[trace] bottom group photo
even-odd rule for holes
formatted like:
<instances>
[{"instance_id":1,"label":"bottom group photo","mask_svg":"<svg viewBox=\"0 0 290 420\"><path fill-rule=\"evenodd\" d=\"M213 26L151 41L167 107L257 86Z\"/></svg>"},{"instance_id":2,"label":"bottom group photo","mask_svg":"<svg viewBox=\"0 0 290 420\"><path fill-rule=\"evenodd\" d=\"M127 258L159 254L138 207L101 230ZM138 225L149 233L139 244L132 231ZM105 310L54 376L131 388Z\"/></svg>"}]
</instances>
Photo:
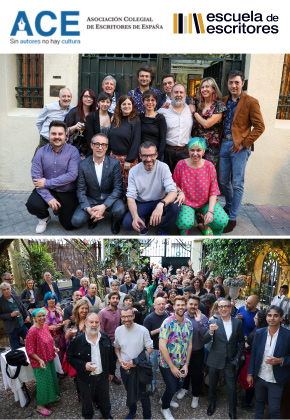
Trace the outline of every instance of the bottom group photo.
<instances>
[{"instance_id":1,"label":"bottom group photo","mask_svg":"<svg viewBox=\"0 0 290 420\"><path fill-rule=\"evenodd\" d=\"M290 411L290 239L202 239L173 237L137 239L75 238L26 238L0 238L0 418L14 419L47 417L62 419L202 419L288 419Z\"/></svg>"}]
</instances>

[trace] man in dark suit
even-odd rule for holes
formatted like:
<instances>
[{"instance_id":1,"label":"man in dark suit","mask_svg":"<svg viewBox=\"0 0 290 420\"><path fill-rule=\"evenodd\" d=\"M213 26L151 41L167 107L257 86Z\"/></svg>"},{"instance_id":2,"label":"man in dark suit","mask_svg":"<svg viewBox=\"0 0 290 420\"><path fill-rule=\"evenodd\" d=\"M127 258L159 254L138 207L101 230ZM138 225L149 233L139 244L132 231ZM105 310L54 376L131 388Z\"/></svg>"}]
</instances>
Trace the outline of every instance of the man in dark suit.
<instances>
[{"instance_id":1,"label":"man in dark suit","mask_svg":"<svg viewBox=\"0 0 290 420\"><path fill-rule=\"evenodd\" d=\"M11 288L11 292L13 295L17 295L16 291L12 288L14 282L13 277L10 273L6 272L4 273L3 273L1 277L1 281L2 283L5 282L10 284ZM2 296L2 293L0 288L0 296Z\"/></svg>"},{"instance_id":2,"label":"man in dark suit","mask_svg":"<svg viewBox=\"0 0 290 420\"><path fill-rule=\"evenodd\" d=\"M110 288L110 285L113 280L117 280L117 276L112 274L112 270L109 266L106 270L106 275L104 275L103 280L104 283L107 288Z\"/></svg>"},{"instance_id":3,"label":"man in dark suit","mask_svg":"<svg viewBox=\"0 0 290 420\"><path fill-rule=\"evenodd\" d=\"M79 335L71 341L66 354L66 359L77 372L77 382L82 398L82 414L85 419L92 419L94 414L93 407L93 402L98 402L103 419L112 419L110 411L111 407L109 395L109 381L112 381L114 374L113 350L109 336L100 330L100 321L99 317L96 313L92 312L86 317L86 332Z\"/></svg>"},{"instance_id":4,"label":"man in dark suit","mask_svg":"<svg viewBox=\"0 0 290 420\"><path fill-rule=\"evenodd\" d=\"M115 91L116 87L116 81L114 77L110 75L109 75L105 77L102 83L102 87L103 91L109 94L112 98L112 102L110 107L108 111L112 113L114 112L116 105L116 104L122 93L118 92Z\"/></svg>"},{"instance_id":5,"label":"man in dark suit","mask_svg":"<svg viewBox=\"0 0 290 420\"><path fill-rule=\"evenodd\" d=\"M235 318L231 318L230 314L231 310L231 304L229 300L225 299L221 299L218 304L218 309L221 317L217 319L216 323L210 324L210 328L203 338L204 343L209 343L212 339L212 345L206 362L209 367L209 390L208 395L210 403L207 412L210 417L215 412L217 398L216 391L220 372L224 369L224 375L228 393L229 407L229 418L236 419L237 392L236 389L236 367L244 347L244 334L241 320Z\"/></svg>"},{"instance_id":6,"label":"man in dark suit","mask_svg":"<svg viewBox=\"0 0 290 420\"><path fill-rule=\"evenodd\" d=\"M172 88L175 84L176 83L174 75L170 74L166 74L162 76L162 83L164 92L159 98L157 105L157 109L161 108L164 104L164 107L168 108L171 102L171 92ZM190 103L190 99L187 95L186 98L186 104L189 105Z\"/></svg>"},{"instance_id":7,"label":"man in dark suit","mask_svg":"<svg viewBox=\"0 0 290 420\"><path fill-rule=\"evenodd\" d=\"M93 151L93 155L82 161L79 167L79 174L77 184L77 196L80 203L72 217L72 223L74 227L79 227L89 221L89 228L94 228L98 220L103 219L105 213L109 212L112 214L111 225L111 230L113 234L118 234L120 230L120 222L126 214L126 209L122 197L124 191L119 161L106 155L108 147L108 138L102 134L96 134L91 140L91 147Z\"/></svg>"},{"instance_id":8,"label":"man in dark suit","mask_svg":"<svg viewBox=\"0 0 290 420\"><path fill-rule=\"evenodd\" d=\"M44 275L44 282L40 284L40 291L42 295L43 298L47 292L53 292L57 296L59 304L61 301L61 294L56 282L51 280L52 278L51 274L48 272L47 271Z\"/></svg>"},{"instance_id":9,"label":"man in dark suit","mask_svg":"<svg viewBox=\"0 0 290 420\"><path fill-rule=\"evenodd\" d=\"M247 381L250 387L255 383L255 392L256 396L255 409L255 419L264 419L264 410L268 395L268 403L271 419L281 419L281 414L280 407L284 384L290 380L290 331L282 327L283 311L280 306L270 305L266 312L266 318L268 327L257 330L254 337L248 370Z\"/></svg>"},{"instance_id":10,"label":"man in dark suit","mask_svg":"<svg viewBox=\"0 0 290 420\"><path fill-rule=\"evenodd\" d=\"M236 219L238 215L242 201L244 189L244 180L246 164L253 148L253 144L261 135L265 129L265 127L258 100L248 95L242 91L244 83L244 76L242 72L233 69L228 75L228 83L229 95L222 99L227 107L226 118L225 116L220 152L220 160L219 181L226 199L225 211L228 213L230 221L222 233L231 232L236 225Z\"/></svg>"},{"instance_id":11,"label":"man in dark suit","mask_svg":"<svg viewBox=\"0 0 290 420\"><path fill-rule=\"evenodd\" d=\"M25 339L28 329L25 324L30 322L30 317L29 313L26 309L17 295L11 293L11 287L9 283L3 282L0 287L2 294L0 298L0 318L4 323L4 327L5 331L8 335L10 343L12 350L18 349L20 345L19 337Z\"/></svg>"}]
</instances>

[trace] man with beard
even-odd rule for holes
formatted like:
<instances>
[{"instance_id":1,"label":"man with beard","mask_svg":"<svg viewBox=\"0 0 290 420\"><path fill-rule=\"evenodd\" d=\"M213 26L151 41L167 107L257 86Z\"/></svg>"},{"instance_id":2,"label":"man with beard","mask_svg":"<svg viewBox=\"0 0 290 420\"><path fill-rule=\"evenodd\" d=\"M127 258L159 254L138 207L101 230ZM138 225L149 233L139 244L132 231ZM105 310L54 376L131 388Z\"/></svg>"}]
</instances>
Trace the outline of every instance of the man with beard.
<instances>
[{"instance_id":1,"label":"man with beard","mask_svg":"<svg viewBox=\"0 0 290 420\"><path fill-rule=\"evenodd\" d=\"M157 297L154 302L153 306L154 306L155 311L150 314L145 318L143 326L148 329L153 340L153 347L154 347L153 351L150 355L150 360L152 364L153 379L152 382L152 392L154 392L156 388L157 378L158 364L159 342L159 338L160 328L163 322L169 315L169 313L165 311L165 303L166 305L165 299L161 297Z\"/></svg>"},{"instance_id":2,"label":"man with beard","mask_svg":"<svg viewBox=\"0 0 290 420\"><path fill-rule=\"evenodd\" d=\"M171 103L168 109L164 108L159 109L157 113L163 114L166 120L167 128L165 153L164 158L164 162L167 163L172 173L173 173L176 165L181 159L185 159L189 157L187 145L191 137L191 132L193 121L192 114L189 107L186 103L186 93L185 88L182 84L178 83L173 86L171 94Z\"/></svg>"},{"instance_id":3,"label":"man with beard","mask_svg":"<svg viewBox=\"0 0 290 420\"><path fill-rule=\"evenodd\" d=\"M59 216L59 222L64 229L69 230L74 228L71 222L72 216L78 205L76 192L78 169L80 158L78 150L73 146L66 143L66 124L61 121L51 121L49 128L49 143L39 149L34 156L31 169L32 180L35 188L29 197L26 206L29 213L36 216L39 220L36 229L36 234L42 234L46 230L50 217L48 208L51 208L54 214Z\"/></svg>"},{"instance_id":4,"label":"man with beard","mask_svg":"<svg viewBox=\"0 0 290 420\"><path fill-rule=\"evenodd\" d=\"M59 92L59 101L55 103L48 104L44 106L36 120L36 125L39 131L40 135L40 140L39 147L42 147L49 143L49 130L50 124L53 120L57 120L64 121L65 117L72 108L71 103L72 98L72 94L69 88L62 88Z\"/></svg>"},{"instance_id":5,"label":"man with beard","mask_svg":"<svg viewBox=\"0 0 290 420\"><path fill-rule=\"evenodd\" d=\"M241 306L238 310L235 316L237 318L241 320L242 322L244 333L244 334L247 338L255 328L255 323L254 318L257 312L258 312L257 305L259 301L259 297L254 295L252 295L247 298L245 306Z\"/></svg>"},{"instance_id":6,"label":"man with beard","mask_svg":"<svg viewBox=\"0 0 290 420\"><path fill-rule=\"evenodd\" d=\"M133 97L135 104L139 114L144 113L145 109L143 104L142 97L143 93L148 90L155 91L158 96L158 101L161 96L161 92L157 89L153 88L150 84L152 79L152 69L148 66L143 66L137 69L137 75L139 86L136 88L128 92L128 96L129 96Z\"/></svg>"},{"instance_id":7,"label":"man with beard","mask_svg":"<svg viewBox=\"0 0 290 420\"><path fill-rule=\"evenodd\" d=\"M110 339L106 333L100 331L100 320L97 314L92 312L87 315L86 322L86 332L77 336L71 341L66 354L66 359L77 372L77 381L82 398L82 414L85 419L92 419L94 414L93 407L93 402L97 402L100 408L101 413L104 419L112 419L110 411L111 407L109 395L109 383L113 378L113 353Z\"/></svg>"},{"instance_id":8,"label":"man with beard","mask_svg":"<svg viewBox=\"0 0 290 420\"><path fill-rule=\"evenodd\" d=\"M108 294L108 299L109 305L100 311L99 314L101 330L105 332L109 337L111 341L112 346L114 346L115 334L115 330L120 326L121 322L121 311L119 307L120 297L119 293L114 291ZM121 380L115 375L117 358L115 352L113 353L114 359L114 377L112 381L117 385L121 385Z\"/></svg>"},{"instance_id":9,"label":"man with beard","mask_svg":"<svg viewBox=\"0 0 290 420\"><path fill-rule=\"evenodd\" d=\"M129 212L126 215L123 221L123 225L126 230L135 230L142 235L147 234L149 224L153 226L159 225L159 235L165 235L171 231L180 211L180 207L174 202L177 196L175 183L173 181L171 174L167 165L157 159L157 149L154 143L147 141L140 146L140 151L139 155L142 162L132 168L129 172L129 176L127 194Z\"/></svg>"},{"instance_id":10,"label":"man with beard","mask_svg":"<svg viewBox=\"0 0 290 420\"><path fill-rule=\"evenodd\" d=\"M115 352L119 361L122 380L127 392L127 401L131 401L131 391L129 387L131 376L136 374L136 365L138 361L138 357L146 349L150 356L153 350L153 342L149 335L148 330L144 327L135 323L134 320L135 317L133 309L129 307L123 307L121 314L121 318L123 325L117 328L115 332ZM140 400L142 405L144 419L151 419L151 407L149 395L140 396ZM135 401L134 403L129 404L129 413L125 419L132 419L135 417L137 409L137 405ZM138 385L142 388L142 383Z\"/></svg>"},{"instance_id":11,"label":"man with beard","mask_svg":"<svg viewBox=\"0 0 290 420\"><path fill-rule=\"evenodd\" d=\"M178 390L182 388L184 379L188 373L188 367L190 360L192 348L192 343L193 327L191 322L184 316L186 309L186 300L184 296L176 296L174 303L175 314L167 318L162 324L159 335L159 341L160 357L159 361L160 369L166 388L164 393L160 401L162 405L161 412L165 419L174 419L169 407L176 407L180 406L176 402L172 401L172 397Z\"/></svg>"},{"instance_id":12,"label":"man with beard","mask_svg":"<svg viewBox=\"0 0 290 420\"><path fill-rule=\"evenodd\" d=\"M192 350L190 361L188 368L188 374L185 379L183 387L177 395L177 399L182 399L189 390L190 380L192 387L192 399L191 408L197 408L200 394L201 394L202 370L205 354L204 349L203 338L209 327L208 321L206 316L202 314L199 308L200 299L199 296L191 295L187 301L187 310L184 316L191 321L193 327Z\"/></svg>"},{"instance_id":13,"label":"man with beard","mask_svg":"<svg viewBox=\"0 0 290 420\"><path fill-rule=\"evenodd\" d=\"M175 78L175 76L171 74L166 74L162 76L162 83L164 92L161 96L157 104L157 109L162 108L160 107L168 108L171 102L171 94L172 88L175 84L176 83ZM190 99L187 95L186 98L186 104L189 105L190 103Z\"/></svg>"}]
</instances>

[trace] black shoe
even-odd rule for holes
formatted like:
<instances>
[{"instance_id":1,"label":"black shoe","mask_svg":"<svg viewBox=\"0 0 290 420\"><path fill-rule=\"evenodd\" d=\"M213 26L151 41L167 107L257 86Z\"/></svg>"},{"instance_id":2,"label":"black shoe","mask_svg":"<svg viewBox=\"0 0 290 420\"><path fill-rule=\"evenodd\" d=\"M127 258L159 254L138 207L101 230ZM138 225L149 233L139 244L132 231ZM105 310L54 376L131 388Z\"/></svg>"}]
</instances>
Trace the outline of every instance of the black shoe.
<instances>
[{"instance_id":1,"label":"black shoe","mask_svg":"<svg viewBox=\"0 0 290 420\"><path fill-rule=\"evenodd\" d=\"M232 419L237 419L236 413L229 412L229 418Z\"/></svg>"},{"instance_id":2,"label":"black shoe","mask_svg":"<svg viewBox=\"0 0 290 420\"><path fill-rule=\"evenodd\" d=\"M216 408L216 404L214 403L210 403L210 405L208 407L207 411L207 415L212 416L214 413Z\"/></svg>"},{"instance_id":3,"label":"black shoe","mask_svg":"<svg viewBox=\"0 0 290 420\"><path fill-rule=\"evenodd\" d=\"M223 209L228 216L229 214L229 208L228 210L225 206Z\"/></svg>"},{"instance_id":4,"label":"black shoe","mask_svg":"<svg viewBox=\"0 0 290 420\"><path fill-rule=\"evenodd\" d=\"M111 223L111 232L115 235L119 234L120 230L120 222L115 220L114 219L112 216Z\"/></svg>"},{"instance_id":5,"label":"black shoe","mask_svg":"<svg viewBox=\"0 0 290 420\"><path fill-rule=\"evenodd\" d=\"M236 220L229 220L229 221L226 227L224 228L223 233L228 233L233 231L236 225Z\"/></svg>"},{"instance_id":6,"label":"black shoe","mask_svg":"<svg viewBox=\"0 0 290 420\"><path fill-rule=\"evenodd\" d=\"M98 222L97 221L95 222L91 219L89 219L88 224L88 229L94 229L97 225Z\"/></svg>"}]
</instances>

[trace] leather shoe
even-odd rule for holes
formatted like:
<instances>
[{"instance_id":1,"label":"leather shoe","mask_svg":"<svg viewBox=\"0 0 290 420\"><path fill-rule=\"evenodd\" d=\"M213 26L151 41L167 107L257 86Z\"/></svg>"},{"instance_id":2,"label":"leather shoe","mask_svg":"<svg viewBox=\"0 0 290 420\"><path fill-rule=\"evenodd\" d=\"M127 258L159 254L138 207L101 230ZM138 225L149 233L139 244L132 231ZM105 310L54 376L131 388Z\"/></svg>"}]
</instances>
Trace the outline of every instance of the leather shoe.
<instances>
[{"instance_id":1,"label":"leather shoe","mask_svg":"<svg viewBox=\"0 0 290 420\"><path fill-rule=\"evenodd\" d=\"M88 229L94 229L97 225L98 222L97 221L95 222L91 219L89 219L88 224Z\"/></svg>"},{"instance_id":2,"label":"leather shoe","mask_svg":"<svg viewBox=\"0 0 290 420\"><path fill-rule=\"evenodd\" d=\"M121 385L121 381L118 377L114 376L113 380L111 381L117 385Z\"/></svg>"},{"instance_id":3,"label":"leather shoe","mask_svg":"<svg viewBox=\"0 0 290 420\"><path fill-rule=\"evenodd\" d=\"M120 230L120 222L115 220L112 217L111 222L111 232L115 235L119 234Z\"/></svg>"},{"instance_id":4,"label":"leather shoe","mask_svg":"<svg viewBox=\"0 0 290 420\"><path fill-rule=\"evenodd\" d=\"M215 403L210 403L210 405L208 407L207 411L207 415L211 416L213 415L215 411L216 405Z\"/></svg>"},{"instance_id":5,"label":"leather shoe","mask_svg":"<svg viewBox=\"0 0 290 420\"><path fill-rule=\"evenodd\" d=\"M237 419L236 413L229 412L229 418L232 419Z\"/></svg>"},{"instance_id":6,"label":"leather shoe","mask_svg":"<svg viewBox=\"0 0 290 420\"><path fill-rule=\"evenodd\" d=\"M236 220L229 220L228 224L227 225L223 231L223 233L227 233L232 232L236 225Z\"/></svg>"}]
</instances>

